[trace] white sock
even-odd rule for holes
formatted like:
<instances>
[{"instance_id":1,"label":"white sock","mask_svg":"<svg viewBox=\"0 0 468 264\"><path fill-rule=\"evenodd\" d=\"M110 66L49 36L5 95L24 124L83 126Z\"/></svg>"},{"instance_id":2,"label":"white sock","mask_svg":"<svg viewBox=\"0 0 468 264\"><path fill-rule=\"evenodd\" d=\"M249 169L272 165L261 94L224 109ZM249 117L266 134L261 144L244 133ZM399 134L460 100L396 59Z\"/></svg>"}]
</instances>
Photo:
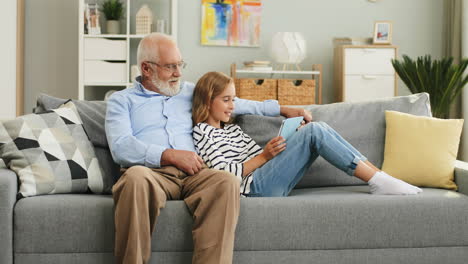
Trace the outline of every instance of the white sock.
<instances>
[{"instance_id":1,"label":"white sock","mask_svg":"<svg viewBox=\"0 0 468 264\"><path fill-rule=\"evenodd\" d=\"M407 183L403 181L393 177L382 171L374 173L374 175L368 182L372 194L395 195L404 195L417 194L423 191L422 189Z\"/></svg>"}]
</instances>

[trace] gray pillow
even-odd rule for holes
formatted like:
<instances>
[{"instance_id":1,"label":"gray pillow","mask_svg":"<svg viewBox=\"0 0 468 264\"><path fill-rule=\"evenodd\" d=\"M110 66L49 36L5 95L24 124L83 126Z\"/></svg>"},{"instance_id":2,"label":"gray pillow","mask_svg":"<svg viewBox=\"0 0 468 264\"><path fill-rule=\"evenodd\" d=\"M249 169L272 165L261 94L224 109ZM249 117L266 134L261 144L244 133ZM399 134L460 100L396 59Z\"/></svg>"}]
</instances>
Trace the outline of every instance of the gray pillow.
<instances>
[{"instance_id":1,"label":"gray pillow","mask_svg":"<svg viewBox=\"0 0 468 264\"><path fill-rule=\"evenodd\" d=\"M80 193L87 192L88 188L94 193L103 193L103 174L93 148L83 128L82 122L73 103L69 102L59 108L40 114L30 114L0 123L0 156L8 168L16 172L20 180L19 197L25 197L44 194L67 193Z\"/></svg>"},{"instance_id":2,"label":"gray pillow","mask_svg":"<svg viewBox=\"0 0 468 264\"><path fill-rule=\"evenodd\" d=\"M72 100L76 107L81 118L83 122L83 125L90 138L90 139L94 146L104 147L108 147L108 145L105 133L105 128L104 128L106 112L107 103L104 101L96 101L76 100ZM41 94L37 100L37 105L34 111L35 113L39 113L48 110L57 108L69 99L64 99L58 98L44 94Z\"/></svg>"},{"instance_id":3,"label":"gray pillow","mask_svg":"<svg viewBox=\"0 0 468 264\"><path fill-rule=\"evenodd\" d=\"M429 94L425 93L421 93L408 96L404 96L357 103L339 103L324 105L295 106L302 107L312 112L314 121L324 121L332 127L375 165L381 167L383 160L385 137L385 110L392 110L422 116L431 116L429 100ZM349 176L331 165L320 156L312 165L305 174L302 180L298 183L297 188L329 186L348 185L359 185L365 183L357 178ZM246 115L244 116L239 116L236 121L246 133L252 137L257 143L263 147L269 140L277 135L283 117L267 117Z\"/></svg>"},{"instance_id":4,"label":"gray pillow","mask_svg":"<svg viewBox=\"0 0 468 264\"><path fill-rule=\"evenodd\" d=\"M110 153L105 132L105 120L107 103L103 101L72 100L74 103L83 122L83 126L89 137L92 143L100 165L104 172L103 180L104 184L104 193L110 193L113 185L121 174L119 170L120 166L114 162ZM64 103L67 100L50 96L42 93L37 100L37 105L35 109L35 113L49 110L57 107Z\"/></svg>"}]
</instances>

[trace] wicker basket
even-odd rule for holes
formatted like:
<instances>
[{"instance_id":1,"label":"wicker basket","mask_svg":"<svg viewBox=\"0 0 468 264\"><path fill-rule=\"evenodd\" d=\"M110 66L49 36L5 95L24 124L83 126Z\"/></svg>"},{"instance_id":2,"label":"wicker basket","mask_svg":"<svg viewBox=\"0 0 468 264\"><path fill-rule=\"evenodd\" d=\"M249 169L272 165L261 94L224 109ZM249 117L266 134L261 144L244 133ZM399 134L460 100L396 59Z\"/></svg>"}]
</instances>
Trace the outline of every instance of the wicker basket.
<instances>
[{"instance_id":1,"label":"wicker basket","mask_svg":"<svg viewBox=\"0 0 468 264\"><path fill-rule=\"evenodd\" d=\"M280 105L302 105L315 104L315 80L298 80L282 79L278 79L278 100Z\"/></svg>"},{"instance_id":2,"label":"wicker basket","mask_svg":"<svg viewBox=\"0 0 468 264\"><path fill-rule=\"evenodd\" d=\"M235 83L236 89L236 94L238 98L260 101L271 99L277 99L277 80L273 79L254 79L243 78L239 79L236 79Z\"/></svg>"}]
</instances>

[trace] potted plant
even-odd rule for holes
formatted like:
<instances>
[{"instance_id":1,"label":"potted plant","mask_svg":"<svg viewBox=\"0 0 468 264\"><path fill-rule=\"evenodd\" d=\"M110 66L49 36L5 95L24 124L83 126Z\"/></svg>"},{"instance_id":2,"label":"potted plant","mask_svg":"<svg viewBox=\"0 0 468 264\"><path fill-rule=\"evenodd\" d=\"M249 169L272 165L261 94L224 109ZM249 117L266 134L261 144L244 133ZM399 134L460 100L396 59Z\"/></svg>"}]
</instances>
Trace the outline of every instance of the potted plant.
<instances>
[{"instance_id":1,"label":"potted plant","mask_svg":"<svg viewBox=\"0 0 468 264\"><path fill-rule=\"evenodd\" d=\"M103 12L107 20L106 25L107 33L110 34L119 34L120 32L120 21L118 21L122 18L123 14L123 9L124 11L123 4L118 0L106 0L103 4L101 11Z\"/></svg>"},{"instance_id":2,"label":"potted plant","mask_svg":"<svg viewBox=\"0 0 468 264\"><path fill-rule=\"evenodd\" d=\"M418 93L425 92L429 93L432 112L434 117L443 118L448 118L450 108L455 99L459 96L463 88L468 82L468 75L464 76L464 72L468 65L468 59L462 59L459 65L453 65L453 57L444 58L440 60L432 60L430 55L419 57L415 61L406 55L403 55L403 60L392 59L392 64L396 72L412 93Z\"/></svg>"}]
</instances>

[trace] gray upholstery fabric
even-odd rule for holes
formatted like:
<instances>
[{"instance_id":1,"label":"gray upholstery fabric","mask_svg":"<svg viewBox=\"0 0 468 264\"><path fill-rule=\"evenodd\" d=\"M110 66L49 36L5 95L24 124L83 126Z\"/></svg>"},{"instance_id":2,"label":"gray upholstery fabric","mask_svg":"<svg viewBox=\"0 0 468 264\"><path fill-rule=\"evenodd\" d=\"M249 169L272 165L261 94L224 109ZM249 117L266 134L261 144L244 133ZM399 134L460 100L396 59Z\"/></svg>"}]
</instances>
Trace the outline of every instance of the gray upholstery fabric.
<instances>
[{"instance_id":1,"label":"gray upholstery fabric","mask_svg":"<svg viewBox=\"0 0 468 264\"><path fill-rule=\"evenodd\" d=\"M18 190L17 177L13 171L5 169L0 169L0 263L13 263L13 210L16 200L16 195Z\"/></svg>"},{"instance_id":2,"label":"gray upholstery fabric","mask_svg":"<svg viewBox=\"0 0 468 264\"><path fill-rule=\"evenodd\" d=\"M468 163L466 162L461 161L457 160L455 164L455 181L458 187L458 192L468 195Z\"/></svg>"},{"instance_id":3,"label":"gray upholstery fabric","mask_svg":"<svg viewBox=\"0 0 468 264\"><path fill-rule=\"evenodd\" d=\"M292 192L292 196L285 198L242 198L240 216L236 234L235 251L333 250L337 249L394 248L414 248L464 246L468 246L468 230L464 219L468 219L468 196L453 191L426 188L422 194L411 196L388 196L370 195L367 186L344 186L303 189L297 189ZM19 200L15 208L15 239L14 243L15 253L112 252L114 239L113 218L113 202L110 196L70 194L66 195L41 196ZM162 209L153 238L152 251L174 252L183 251L191 251L193 246L191 233L192 219L183 201L168 201L166 208Z\"/></svg>"},{"instance_id":4,"label":"gray upholstery fabric","mask_svg":"<svg viewBox=\"0 0 468 264\"><path fill-rule=\"evenodd\" d=\"M104 101L94 101L76 100L72 100L78 110L80 116L83 122L84 127L88 134L93 145L103 147L108 147L104 126L105 124L106 109L107 103ZM37 106L34 112L38 113L59 107L62 104L68 100L59 98L58 98L44 94L41 94L37 100Z\"/></svg>"},{"instance_id":5,"label":"gray upholstery fabric","mask_svg":"<svg viewBox=\"0 0 468 264\"><path fill-rule=\"evenodd\" d=\"M434 248L405 248L383 249L361 249L339 250L316 250L294 251L235 251L233 264L282 264L286 263L299 264L321 263L346 264L391 264L400 263L423 264L460 264L465 263L468 258L468 247L438 247ZM111 253L70 253L66 254L15 254L15 264L28 264L32 263L41 264L61 264L65 263L74 264L113 264L114 259ZM191 263L192 252L153 252L149 263L154 264L168 263L173 264L184 264Z\"/></svg>"},{"instance_id":6,"label":"gray upholstery fabric","mask_svg":"<svg viewBox=\"0 0 468 264\"><path fill-rule=\"evenodd\" d=\"M88 135L95 149L94 149L101 168L105 172L103 177L104 183L104 193L111 193L111 188L121 174L118 172L119 165L114 162L110 153L105 133L105 119L107 102L103 101L94 101L72 100L75 105L82 120L84 128ZM41 94L37 100L37 106L34 112L38 113L56 108L68 100L59 98L58 98L44 94Z\"/></svg>"},{"instance_id":7,"label":"gray upholstery fabric","mask_svg":"<svg viewBox=\"0 0 468 264\"><path fill-rule=\"evenodd\" d=\"M425 93L407 96L397 97L366 102L352 103L339 103L324 105L314 105L302 106L312 112L314 121L324 121L332 127L366 157L379 168L382 164L383 160L385 137L385 110L392 110L422 116L431 116L429 101L429 95ZM364 183L355 177L351 177L334 167L322 158L320 156L305 174L303 178L295 188L349 185L359 185ZM243 130L262 146L269 140L277 135L283 117L266 117L247 115L238 117L236 121L241 126Z\"/></svg>"}]
</instances>

